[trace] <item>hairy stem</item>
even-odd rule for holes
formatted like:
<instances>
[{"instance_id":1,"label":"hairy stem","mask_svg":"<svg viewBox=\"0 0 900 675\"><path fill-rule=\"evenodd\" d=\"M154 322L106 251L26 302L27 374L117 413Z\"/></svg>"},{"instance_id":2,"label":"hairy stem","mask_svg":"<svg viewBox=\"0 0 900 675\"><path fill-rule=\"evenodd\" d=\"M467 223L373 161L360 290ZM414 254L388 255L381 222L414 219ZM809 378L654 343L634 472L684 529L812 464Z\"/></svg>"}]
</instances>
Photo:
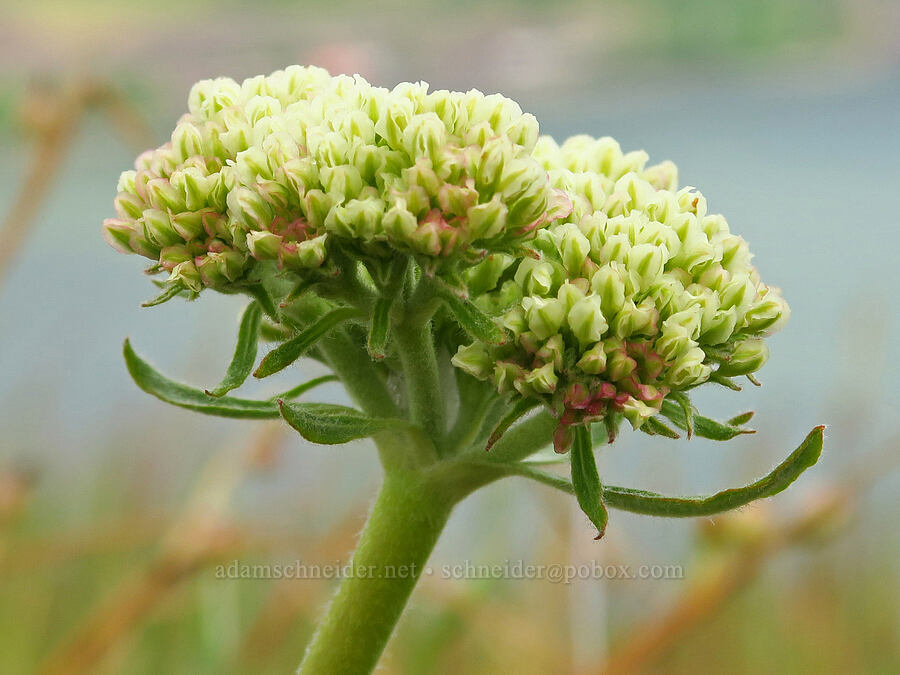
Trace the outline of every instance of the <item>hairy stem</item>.
<instances>
[{"instance_id":1,"label":"hairy stem","mask_svg":"<svg viewBox=\"0 0 900 675\"><path fill-rule=\"evenodd\" d=\"M403 324L397 327L394 335L406 385L411 420L422 428L425 434L434 441L438 449L445 433L445 411L435 347L431 332L431 326L429 322L422 326Z\"/></svg>"},{"instance_id":2,"label":"hairy stem","mask_svg":"<svg viewBox=\"0 0 900 675\"><path fill-rule=\"evenodd\" d=\"M371 511L351 564L351 572L342 582L314 636L299 669L300 675L319 675L328 673L363 674L373 670L390 637L414 587L423 572L427 560L449 516L454 502L422 480L421 474L388 473Z\"/></svg>"}]
</instances>

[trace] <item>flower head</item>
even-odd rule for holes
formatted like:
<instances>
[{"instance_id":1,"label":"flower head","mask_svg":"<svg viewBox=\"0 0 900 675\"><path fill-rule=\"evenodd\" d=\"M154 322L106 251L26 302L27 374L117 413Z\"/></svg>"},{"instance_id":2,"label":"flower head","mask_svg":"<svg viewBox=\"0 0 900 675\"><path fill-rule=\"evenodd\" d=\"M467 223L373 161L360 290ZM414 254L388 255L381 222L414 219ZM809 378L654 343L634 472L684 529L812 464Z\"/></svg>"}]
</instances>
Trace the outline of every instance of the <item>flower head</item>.
<instances>
[{"instance_id":1,"label":"flower head","mask_svg":"<svg viewBox=\"0 0 900 675\"><path fill-rule=\"evenodd\" d=\"M239 83L227 78L201 81L190 90L189 111L178 123L169 142L138 157L135 170L123 172L115 202L118 217L104 221L104 235L114 248L151 258L177 282L194 291L206 286L222 289L239 281L258 260L301 274L325 264L330 246L339 245L370 256L390 257L398 251L415 255L431 270L463 258L475 261L487 252L508 250L569 210L570 205L560 189L552 186L546 170L532 152L538 136L538 122L508 98L477 92L428 91L426 84L402 84L391 90L375 87L359 77L331 76L320 68L296 66Z\"/></svg>"},{"instance_id":2,"label":"flower head","mask_svg":"<svg viewBox=\"0 0 900 675\"><path fill-rule=\"evenodd\" d=\"M510 269L479 302L485 310L498 313L513 339L500 346L464 346L455 364L484 379L492 378L498 389L544 400L559 416L561 428L605 419L622 414L637 428L659 411L666 395L698 386L713 377L751 374L765 363L768 352L760 337L778 329L790 312L776 289L761 283L745 241L731 233L723 216L707 214L705 198L691 187L677 189L677 169L670 162L647 168L645 153L622 153L616 141L578 136L559 145L547 137L539 139L534 152L547 169L554 186L565 191L574 206L570 215L543 229L529 245L534 254L509 263ZM471 269L469 277L484 278L481 268L497 264L490 259Z\"/></svg>"}]
</instances>

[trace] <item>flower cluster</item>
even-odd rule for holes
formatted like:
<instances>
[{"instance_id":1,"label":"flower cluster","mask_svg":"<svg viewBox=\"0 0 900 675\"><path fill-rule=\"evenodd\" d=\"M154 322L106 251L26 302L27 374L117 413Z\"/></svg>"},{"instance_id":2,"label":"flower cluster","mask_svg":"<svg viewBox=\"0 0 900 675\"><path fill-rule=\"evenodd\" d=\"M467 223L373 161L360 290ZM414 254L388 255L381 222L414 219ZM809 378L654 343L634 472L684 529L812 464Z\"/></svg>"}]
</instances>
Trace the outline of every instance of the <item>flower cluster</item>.
<instances>
[{"instance_id":1,"label":"flower cluster","mask_svg":"<svg viewBox=\"0 0 900 675\"><path fill-rule=\"evenodd\" d=\"M453 362L477 377L492 380L500 392L512 391L547 402L560 418L559 448L565 449L566 430L573 425L606 419L611 413L623 413L636 428L658 411L667 393L686 390L710 380L753 373L765 363L769 352L761 337L780 328L790 313L778 290L761 283L745 240L731 233L723 216L708 214L705 198L691 187L677 190L677 170L671 162L645 168L647 157L643 152L623 154L616 141L579 136L559 145L547 137L538 140L534 153L548 171L553 185L568 194L574 207L570 215L539 232L531 246L534 255L516 258L494 255L468 271L470 282L485 294L478 300L484 310L498 314L513 338L499 347L475 343L461 347Z\"/></svg>"},{"instance_id":2,"label":"flower cluster","mask_svg":"<svg viewBox=\"0 0 900 675\"><path fill-rule=\"evenodd\" d=\"M121 251L149 257L170 273L169 281L196 292L207 286L221 289L240 280L255 261L266 261L299 273L322 266L334 241L371 255L387 257L398 251L415 255L435 268L443 260L476 259L487 252L508 250L554 220L567 215L571 207L562 190L551 185L546 169L532 152L538 137L538 121L503 96L428 90L425 84L402 84L391 90L374 87L359 77L331 77L323 69L297 66L239 83L226 78L198 82L189 95L189 112L178 123L169 142L138 157L135 170L122 173L115 205L118 217L104 221L106 241Z\"/></svg>"}]
</instances>

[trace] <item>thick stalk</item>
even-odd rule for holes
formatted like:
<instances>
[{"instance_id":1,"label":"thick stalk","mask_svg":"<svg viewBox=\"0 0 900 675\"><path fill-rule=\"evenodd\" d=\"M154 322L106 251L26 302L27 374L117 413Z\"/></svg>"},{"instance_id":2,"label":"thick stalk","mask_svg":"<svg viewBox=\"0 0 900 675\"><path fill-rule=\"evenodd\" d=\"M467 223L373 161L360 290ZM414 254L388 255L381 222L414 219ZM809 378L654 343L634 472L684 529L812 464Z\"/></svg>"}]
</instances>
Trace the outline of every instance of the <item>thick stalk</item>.
<instances>
[{"instance_id":1,"label":"thick stalk","mask_svg":"<svg viewBox=\"0 0 900 675\"><path fill-rule=\"evenodd\" d=\"M445 432L444 404L435 347L431 332L431 324L428 322L421 326L402 324L396 327L394 335L406 385L409 408L412 421L420 426L424 432L440 450Z\"/></svg>"},{"instance_id":2,"label":"thick stalk","mask_svg":"<svg viewBox=\"0 0 900 675\"><path fill-rule=\"evenodd\" d=\"M375 667L438 538L449 516L454 502L422 480L420 473L388 473L385 479L353 557L350 574L344 578L309 646L299 669L300 675L329 675L333 673L352 675L370 673Z\"/></svg>"}]
</instances>

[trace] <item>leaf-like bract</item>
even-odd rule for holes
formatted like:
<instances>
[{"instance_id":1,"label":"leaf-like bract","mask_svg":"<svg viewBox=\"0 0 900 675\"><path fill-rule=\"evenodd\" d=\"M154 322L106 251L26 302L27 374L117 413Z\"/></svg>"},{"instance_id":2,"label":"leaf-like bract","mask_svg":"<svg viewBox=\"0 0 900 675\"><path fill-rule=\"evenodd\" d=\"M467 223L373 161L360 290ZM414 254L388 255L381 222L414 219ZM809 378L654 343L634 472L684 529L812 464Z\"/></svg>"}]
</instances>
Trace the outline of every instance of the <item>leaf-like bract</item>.
<instances>
[{"instance_id":1,"label":"leaf-like bract","mask_svg":"<svg viewBox=\"0 0 900 675\"><path fill-rule=\"evenodd\" d=\"M256 301L250 303L244 312L240 324L237 343L233 357L221 382L213 389L207 390L207 394L214 397L220 397L232 390L240 387L251 373L256 359L260 325L262 317L262 306Z\"/></svg>"},{"instance_id":2,"label":"leaf-like bract","mask_svg":"<svg viewBox=\"0 0 900 675\"><path fill-rule=\"evenodd\" d=\"M581 509L588 517L598 530L597 539L603 538L608 520L608 513L604 503L604 490L600 481L593 451L590 430L585 426L579 426L575 431L575 435L571 453L571 472L572 484L576 498Z\"/></svg>"},{"instance_id":3,"label":"leaf-like bract","mask_svg":"<svg viewBox=\"0 0 900 675\"><path fill-rule=\"evenodd\" d=\"M388 430L408 428L411 424L401 419L372 417L355 409L340 405L320 403L292 403L282 400L278 402L283 418L308 441L320 444L341 444Z\"/></svg>"},{"instance_id":4,"label":"leaf-like bract","mask_svg":"<svg viewBox=\"0 0 900 675\"><path fill-rule=\"evenodd\" d=\"M225 417L240 418L277 418L279 414L277 405L271 401L258 401L224 396L219 398L211 397L201 390L171 380L160 373L138 356L127 339L122 349L128 370L137 385L146 392L170 404L207 414Z\"/></svg>"},{"instance_id":5,"label":"leaf-like bract","mask_svg":"<svg viewBox=\"0 0 900 675\"><path fill-rule=\"evenodd\" d=\"M266 355L253 375L257 378L263 378L278 372L294 362L330 330L339 324L357 315L357 310L350 308L340 308L332 311L327 314L296 336L280 345Z\"/></svg>"}]
</instances>

